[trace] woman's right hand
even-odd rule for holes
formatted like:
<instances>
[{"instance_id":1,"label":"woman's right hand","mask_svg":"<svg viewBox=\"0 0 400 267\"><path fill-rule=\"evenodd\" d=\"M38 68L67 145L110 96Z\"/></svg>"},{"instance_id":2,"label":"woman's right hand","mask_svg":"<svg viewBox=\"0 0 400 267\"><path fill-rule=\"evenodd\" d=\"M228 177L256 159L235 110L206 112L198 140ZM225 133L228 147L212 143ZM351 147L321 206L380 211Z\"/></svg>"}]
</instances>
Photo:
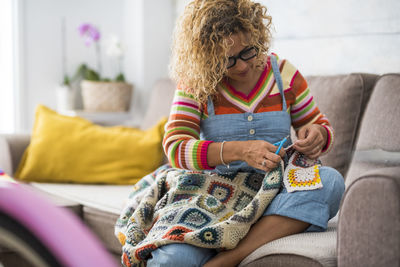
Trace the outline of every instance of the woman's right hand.
<instances>
[{"instance_id":1,"label":"woman's right hand","mask_svg":"<svg viewBox=\"0 0 400 267\"><path fill-rule=\"evenodd\" d=\"M242 141L242 160L246 162L250 166L263 170L267 172L272 170L277 167L282 158L286 155L284 149L280 150L279 154L274 154L278 148L270 143L262 140L250 140L248 141Z\"/></svg>"},{"instance_id":2,"label":"woman's right hand","mask_svg":"<svg viewBox=\"0 0 400 267\"><path fill-rule=\"evenodd\" d=\"M255 168L263 170L267 172L277 167L282 158L286 155L284 149L280 150L279 154L275 154L278 147L268 142L261 140L250 140L248 141L226 141L223 146L222 153L223 161L228 164L231 162L241 160L239 161L244 161L249 165ZM211 143L208 149L208 153L207 157L209 166L214 166L222 164L220 157L221 155L221 147L222 143Z\"/></svg>"}]
</instances>

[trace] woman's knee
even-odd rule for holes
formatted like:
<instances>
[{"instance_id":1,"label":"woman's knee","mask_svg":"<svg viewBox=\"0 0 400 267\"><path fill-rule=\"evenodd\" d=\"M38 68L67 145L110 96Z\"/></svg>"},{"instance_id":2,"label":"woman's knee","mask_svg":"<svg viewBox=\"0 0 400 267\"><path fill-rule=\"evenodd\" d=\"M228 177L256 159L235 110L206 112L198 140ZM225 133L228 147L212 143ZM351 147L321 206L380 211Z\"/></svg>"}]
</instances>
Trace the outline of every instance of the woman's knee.
<instances>
[{"instance_id":1,"label":"woman's knee","mask_svg":"<svg viewBox=\"0 0 400 267\"><path fill-rule=\"evenodd\" d=\"M192 266L194 267L201 266L204 264L216 254L215 250L198 247L186 244L182 244L171 244L165 245L159 248L152 252L152 258L147 261L147 266L156 266L187 267Z\"/></svg>"},{"instance_id":2,"label":"woman's knee","mask_svg":"<svg viewBox=\"0 0 400 267\"><path fill-rule=\"evenodd\" d=\"M345 188L344 179L342 175L335 169L330 167L322 166L319 171L322 182L322 184L327 186L335 192L339 194L339 195L343 194Z\"/></svg>"},{"instance_id":3,"label":"woman's knee","mask_svg":"<svg viewBox=\"0 0 400 267\"><path fill-rule=\"evenodd\" d=\"M325 189L327 196L327 200L331 205L331 213L337 214L336 213L339 208L340 202L342 197L345 190L345 185L343 176L335 169L330 167L322 166L320 169L320 175L322 182L323 186Z\"/></svg>"}]
</instances>

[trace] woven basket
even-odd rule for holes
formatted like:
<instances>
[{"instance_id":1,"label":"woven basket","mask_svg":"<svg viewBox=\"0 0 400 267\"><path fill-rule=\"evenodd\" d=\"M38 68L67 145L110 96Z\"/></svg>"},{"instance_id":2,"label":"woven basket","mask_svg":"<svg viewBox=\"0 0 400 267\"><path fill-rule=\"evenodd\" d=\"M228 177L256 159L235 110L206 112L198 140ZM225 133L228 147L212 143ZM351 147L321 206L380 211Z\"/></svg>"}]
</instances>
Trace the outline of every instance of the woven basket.
<instances>
[{"instance_id":1,"label":"woven basket","mask_svg":"<svg viewBox=\"0 0 400 267\"><path fill-rule=\"evenodd\" d=\"M102 82L83 80L81 83L82 94L84 110L89 111L117 112L126 111L128 110L130 105L133 88L131 84L126 83L122 82Z\"/></svg>"}]
</instances>

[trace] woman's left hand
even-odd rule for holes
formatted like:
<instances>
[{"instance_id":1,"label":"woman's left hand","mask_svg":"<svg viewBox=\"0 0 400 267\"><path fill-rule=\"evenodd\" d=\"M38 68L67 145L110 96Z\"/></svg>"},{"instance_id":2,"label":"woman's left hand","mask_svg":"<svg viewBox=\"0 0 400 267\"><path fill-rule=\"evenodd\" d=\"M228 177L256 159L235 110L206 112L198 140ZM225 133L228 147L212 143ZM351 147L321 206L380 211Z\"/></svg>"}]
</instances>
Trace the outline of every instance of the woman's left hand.
<instances>
[{"instance_id":1,"label":"woman's left hand","mask_svg":"<svg viewBox=\"0 0 400 267\"><path fill-rule=\"evenodd\" d=\"M300 128L297 133L298 139L294 144L294 148L298 151L304 154L312 159L316 159L321 153L326 143L327 138L327 134L326 130L323 126L316 124L309 124L311 125L306 125Z\"/></svg>"}]
</instances>

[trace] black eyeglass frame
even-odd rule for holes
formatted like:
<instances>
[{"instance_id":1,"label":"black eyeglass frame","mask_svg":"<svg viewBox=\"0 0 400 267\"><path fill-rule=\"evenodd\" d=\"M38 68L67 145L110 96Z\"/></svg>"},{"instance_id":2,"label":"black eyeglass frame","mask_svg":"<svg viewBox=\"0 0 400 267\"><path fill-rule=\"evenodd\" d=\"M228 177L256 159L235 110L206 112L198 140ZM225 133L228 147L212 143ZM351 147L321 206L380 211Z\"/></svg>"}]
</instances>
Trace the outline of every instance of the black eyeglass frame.
<instances>
[{"instance_id":1,"label":"black eyeglass frame","mask_svg":"<svg viewBox=\"0 0 400 267\"><path fill-rule=\"evenodd\" d=\"M253 47L246 48L241 51L237 56L232 56L228 58L227 65L227 69L231 68L235 66L237 62L237 59L240 59L244 61L247 61L257 56L258 55L258 51L256 47L253 46ZM248 58L243 58L243 54L247 53L253 49L255 50L255 54ZM233 63L234 64L229 65L229 62L232 58L234 60Z\"/></svg>"}]
</instances>

